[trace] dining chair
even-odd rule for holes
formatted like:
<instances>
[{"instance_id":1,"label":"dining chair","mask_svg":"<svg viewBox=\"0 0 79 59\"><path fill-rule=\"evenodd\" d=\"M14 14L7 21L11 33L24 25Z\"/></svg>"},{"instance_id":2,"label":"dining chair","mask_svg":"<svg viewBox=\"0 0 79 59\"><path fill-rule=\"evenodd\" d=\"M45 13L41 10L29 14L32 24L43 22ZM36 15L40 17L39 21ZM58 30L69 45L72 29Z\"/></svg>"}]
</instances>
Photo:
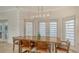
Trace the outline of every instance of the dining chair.
<instances>
[{"instance_id":1,"label":"dining chair","mask_svg":"<svg viewBox=\"0 0 79 59\"><path fill-rule=\"evenodd\" d=\"M70 43L69 41L61 41L60 43L56 43L55 48L55 52L61 51L69 53Z\"/></svg>"},{"instance_id":2,"label":"dining chair","mask_svg":"<svg viewBox=\"0 0 79 59\"><path fill-rule=\"evenodd\" d=\"M48 54L49 50L49 42L45 41L37 41L36 44L36 52L39 53L46 53L47 52Z\"/></svg>"},{"instance_id":3,"label":"dining chair","mask_svg":"<svg viewBox=\"0 0 79 59\"><path fill-rule=\"evenodd\" d=\"M13 53L15 49L16 44L17 45L19 45L19 39L17 37L13 37Z\"/></svg>"},{"instance_id":4,"label":"dining chair","mask_svg":"<svg viewBox=\"0 0 79 59\"><path fill-rule=\"evenodd\" d=\"M23 39L19 41L19 47L20 53L22 53L29 52L27 53L31 52L31 46L29 38L28 40L24 39ZM23 50L24 50L24 51L23 52Z\"/></svg>"}]
</instances>

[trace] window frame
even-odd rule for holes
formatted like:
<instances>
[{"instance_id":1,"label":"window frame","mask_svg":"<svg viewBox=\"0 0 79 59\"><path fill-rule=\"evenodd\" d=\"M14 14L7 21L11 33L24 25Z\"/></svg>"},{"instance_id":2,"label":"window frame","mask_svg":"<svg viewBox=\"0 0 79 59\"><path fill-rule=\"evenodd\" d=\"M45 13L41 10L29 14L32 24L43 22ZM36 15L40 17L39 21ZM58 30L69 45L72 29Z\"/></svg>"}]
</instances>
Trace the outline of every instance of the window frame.
<instances>
[{"instance_id":1,"label":"window frame","mask_svg":"<svg viewBox=\"0 0 79 59\"><path fill-rule=\"evenodd\" d=\"M33 28L34 30L33 26L33 22L31 21L25 21L24 24L25 22L24 26L25 24L24 29L24 36L33 36ZM26 24L27 22L31 22L32 24L32 35L26 35Z\"/></svg>"},{"instance_id":2,"label":"window frame","mask_svg":"<svg viewBox=\"0 0 79 59\"><path fill-rule=\"evenodd\" d=\"M74 40L72 41L74 41L73 45L72 43L71 46L75 46L76 38L76 17L74 16L68 16L70 17L66 17L62 19L62 39L66 40L65 39L65 34L66 36L65 32L66 28L65 30L65 22L70 20L74 20Z\"/></svg>"},{"instance_id":3,"label":"window frame","mask_svg":"<svg viewBox=\"0 0 79 59\"><path fill-rule=\"evenodd\" d=\"M55 19L49 19L52 21L49 21L49 36L52 37L57 38L58 36L58 21ZM50 36L50 23L52 22L56 22L56 37L54 36Z\"/></svg>"}]
</instances>

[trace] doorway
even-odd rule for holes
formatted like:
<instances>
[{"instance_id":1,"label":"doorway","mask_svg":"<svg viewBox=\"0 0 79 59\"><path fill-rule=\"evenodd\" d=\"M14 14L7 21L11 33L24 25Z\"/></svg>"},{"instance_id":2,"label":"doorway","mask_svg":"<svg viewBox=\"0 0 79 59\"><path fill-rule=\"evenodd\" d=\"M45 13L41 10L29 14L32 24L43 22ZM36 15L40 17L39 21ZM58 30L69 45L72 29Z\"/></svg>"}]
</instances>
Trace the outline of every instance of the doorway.
<instances>
[{"instance_id":1,"label":"doorway","mask_svg":"<svg viewBox=\"0 0 79 59\"><path fill-rule=\"evenodd\" d=\"M5 20L0 20L0 41L7 41L8 37L8 22Z\"/></svg>"}]
</instances>

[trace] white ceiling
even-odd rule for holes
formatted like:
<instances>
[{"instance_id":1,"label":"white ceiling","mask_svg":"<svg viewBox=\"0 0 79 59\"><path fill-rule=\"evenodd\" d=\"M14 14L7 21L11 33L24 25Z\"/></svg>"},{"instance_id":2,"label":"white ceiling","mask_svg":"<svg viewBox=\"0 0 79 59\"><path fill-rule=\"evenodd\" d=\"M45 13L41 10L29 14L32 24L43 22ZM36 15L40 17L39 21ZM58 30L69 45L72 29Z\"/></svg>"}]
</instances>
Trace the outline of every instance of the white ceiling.
<instances>
[{"instance_id":1,"label":"white ceiling","mask_svg":"<svg viewBox=\"0 0 79 59\"><path fill-rule=\"evenodd\" d=\"M37 8L42 9L54 9L61 8L61 6L43 6L45 7L37 6L0 6L0 11L3 11L8 9L17 8L17 7L20 8L24 8L28 10L39 9Z\"/></svg>"},{"instance_id":2,"label":"white ceiling","mask_svg":"<svg viewBox=\"0 0 79 59\"><path fill-rule=\"evenodd\" d=\"M34 8L38 8L51 9L55 9L65 7L69 7L67 6L0 6L0 10L10 9L13 8L18 8L16 7L21 8L25 8L29 9ZM71 7L73 7L72 5ZM76 7L76 6L75 5L75 7Z\"/></svg>"},{"instance_id":3,"label":"white ceiling","mask_svg":"<svg viewBox=\"0 0 79 59\"><path fill-rule=\"evenodd\" d=\"M2 11L13 8L17 8L13 6L0 6L0 11Z\"/></svg>"},{"instance_id":4,"label":"white ceiling","mask_svg":"<svg viewBox=\"0 0 79 59\"><path fill-rule=\"evenodd\" d=\"M24 12L23 13L24 15L27 15L27 17L32 16L33 17L33 16L37 16L40 13L40 14L48 15L50 13L51 14L51 11L58 10L63 8L69 8L74 6L70 6L70 7L67 6L0 6L0 12L4 11L3 12L10 9L12 10L13 8L19 9L19 8L22 8L22 9ZM79 7L77 7L78 9ZM38 13L39 10L39 13ZM76 7L76 6L75 7ZM25 16L26 17L26 16Z\"/></svg>"}]
</instances>

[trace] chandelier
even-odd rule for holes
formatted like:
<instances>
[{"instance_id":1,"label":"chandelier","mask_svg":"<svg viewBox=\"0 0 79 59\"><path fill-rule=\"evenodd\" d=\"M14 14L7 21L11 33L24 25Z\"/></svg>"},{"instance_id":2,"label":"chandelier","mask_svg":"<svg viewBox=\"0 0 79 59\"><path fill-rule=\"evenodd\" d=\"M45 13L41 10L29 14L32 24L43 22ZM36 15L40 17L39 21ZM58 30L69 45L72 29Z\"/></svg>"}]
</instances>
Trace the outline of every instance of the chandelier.
<instances>
[{"instance_id":1,"label":"chandelier","mask_svg":"<svg viewBox=\"0 0 79 59\"><path fill-rule=\"evenodd\" d=\"M39 18L43 17L50 16L48 12L50 12L46 9L45 8L44 6L38 6L37 8L36 15L33 16L33 18Z\"/></svg>"}]
</instances>

